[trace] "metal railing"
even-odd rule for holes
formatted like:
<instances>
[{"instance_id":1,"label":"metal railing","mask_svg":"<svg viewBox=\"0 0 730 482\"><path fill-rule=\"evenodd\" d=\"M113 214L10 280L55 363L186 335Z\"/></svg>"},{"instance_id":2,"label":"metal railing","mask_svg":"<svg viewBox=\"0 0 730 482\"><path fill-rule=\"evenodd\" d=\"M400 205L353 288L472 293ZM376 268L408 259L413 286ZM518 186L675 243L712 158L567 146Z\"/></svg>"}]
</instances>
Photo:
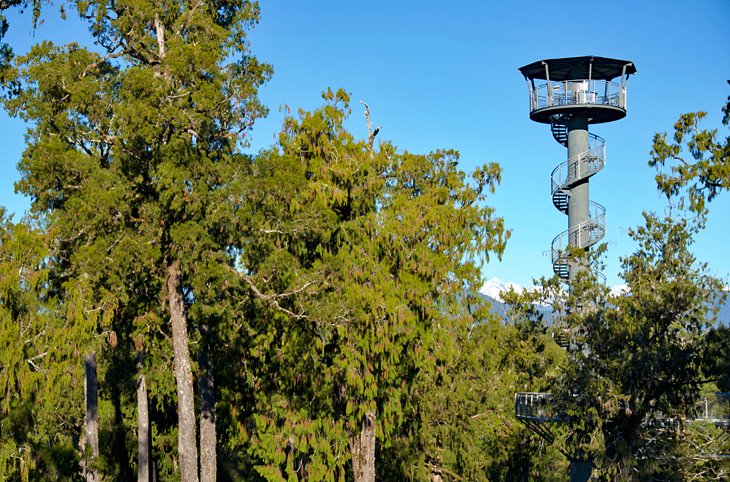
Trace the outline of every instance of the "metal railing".
<instances>
[{"instance_id":1,"label":"metal railing","mask_svg":"<svg viewBox=\"0 0 730 482\"><path fill-rule=\"evenodd\" d=\"M557 411L554 405L552 394L541 392L519 392L515 394L515 415L520 420L527 420L544 423L547 422L558 422L562 421L566 418Z\"/></svg>"},{"instance_id":2,"label":"metal railing","mask_svg":"<svg viewBox=\"0 0 730 482\"><path fill-rule=\"evenodd\" d=\"M695 406L693 411L687 418L687 422L699 422L703 421L722 426L730 426L730 392L720 392L711 397L706 397L700 400Z\"/></svg>"},{"instance_id":3,"label":"metal railing","mask_svg":"<svg viewBox=\"0 0 730 482\"><path fill-rule=\"evenodd\" d=\"M578 248L587 248L599 241L605 235L605 207L595 202L590 201L589 206L589 218L568 230L564 231L554 238L552 242L552 258L554 262L561 258L567 257L568 246L572 246Z\"/></svg>"},{"instance_id":4,"label":"metal railing","mask_svg":"<svg viewBox=\"0 0 730 482\"><path fill-rule=\"evenodd\" d=\"M569 186L580 180L591 176L601 170L605 164L605 143L604 139L596 135L589 133L588 143L589 149L559 164L551 173L551 195L554 195L556 191L564 189Z\"/></svg>"},{"instance_id":5,"label":"metal railing","mask_svg":"<svg viewBox=\"0 0 730 482\"><path fill-rule=\"evenodd\" d=\"M605 207L590 200L589 207L590 210L588 219L568 230L564 231L554 238L551 244L551 257L554 272L564 279L567 279L570 261L569 246L583 249L591 246L599 241L605 236ZM604 275L597 269L599 267L591 265L590 270L598 279L599 283L605 283L606 279Z\"/></svg>"},{"instance_id":6,"label":"metal railing","mask_svg":"<svg viewBox=\"0 0 730 482\"><path fill-rule=\"evenodd\" d=\"M568 417L559 407L558 399L548 392L517 392L514 396L515 417L525 423L531 428L548 439L553 437L540 425L547 423L559 423L568 421ZM687 423L706 422L725 427L730 425L730 393L722 392L710 397L702 398L695 406L694 412L685 419ZM644 422L665 425L678 423L677 418L667 418L659 414Z\"/></svg>"},{"instance_id":7,"label":"metal railing","mask_svg":"<svg viewBox=\"0 0 730 482\"><path fill-rule=\"evenodd\" d=\"M586 80L574 80L558 82L552 81L546 81L535 86L530 93L530 112L548 107L571 105L601 105L618 107L626 110L626 90L625 85L605 80Z\"/></svg>"}]
</instances>

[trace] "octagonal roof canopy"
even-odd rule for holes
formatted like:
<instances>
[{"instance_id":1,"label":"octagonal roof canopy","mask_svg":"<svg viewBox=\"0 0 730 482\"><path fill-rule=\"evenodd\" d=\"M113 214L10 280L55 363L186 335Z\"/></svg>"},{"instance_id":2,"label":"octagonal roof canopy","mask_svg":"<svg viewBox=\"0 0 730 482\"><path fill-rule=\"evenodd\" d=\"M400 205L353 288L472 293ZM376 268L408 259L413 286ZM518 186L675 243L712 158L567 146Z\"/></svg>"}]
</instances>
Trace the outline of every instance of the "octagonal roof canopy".
<instances>
[{"instance_id":1,"label":"octagonal roof canopy","mask_svg":"<svg viewBox=\"0 0 730 482\"><path fill-rule=\"evenodd\" d=\"M609 81L624 74L627 76L636 73L636 69L631 61L591 56L539 60L518 69L528 79L537 79L548 80L547 75L551 81L566 81L580 79L604 80Z\"/></svg>"}]
</instances>

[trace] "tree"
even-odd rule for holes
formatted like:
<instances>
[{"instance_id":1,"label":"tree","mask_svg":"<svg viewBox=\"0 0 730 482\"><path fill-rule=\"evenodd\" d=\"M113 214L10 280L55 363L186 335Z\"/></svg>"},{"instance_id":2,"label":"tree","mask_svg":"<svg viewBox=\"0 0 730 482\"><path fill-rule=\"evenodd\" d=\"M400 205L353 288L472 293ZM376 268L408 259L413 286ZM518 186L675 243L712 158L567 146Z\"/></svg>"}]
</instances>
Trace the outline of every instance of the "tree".
<instances>
[{"instance_id":1,"label":"tree","mask_svg":"<svg viewBox=\"0 0 730 482\"><path fill-rule=\"evenodd\" d=\"M546 389L555 380L559 365L565 355L548 334L546 325L536 312L516 312L525 305L518 302L516 293L504 295L517 310L510 310L510 318L502 320L492 313L488 302L470 299L460 316L467 318L466 322L435 327L427 357L429 368L421 370L415 381L407 412L406 422L389 448L381 450L380 479L387 480L403 479L428 481L463 480L562 480L566 465L556 450L514 418L514 392Z\"/></svg>"},{"instance_id":2,"label":"tree","mask_svg":"<svg viewBox=\"0 0 730 482\"><path fill-rule=\"evenodd\" d=\"M718 140L718 129L700 129L700 123L707 114L703 112L683 114L674 127L673 143L667 143L666 133L655 134L649 165L657 168L657 186L667 197L670 202L677 200L680 210L688 209L695 214L700 227L704 226L705 218L708 211L706 204L730 186L730 137ZM730 467L714 454L727 452L727 441L723 442L726 434L714 427L704 424L694 424L679 431L677 435L658 444L671 454L671 459L688 478L708 480L723 480L730 471ZM728 356L727 348L730 343L730 335L726 326L716 323L704 333L704 357L702 361L703 375L714 390L728 391ZM730 96L723 108L723 126L730 124ZM720 303L724 298L724 294L715 297ZM669 173L663 171L669 165Z\"/></svg>"},{"instance_id":3,"label":"tree","mask_svg":"<svg viewBox=\"0 0 730 482\"><path fill-rule=\"evenodd\" d=\"M375 131L369 131L367 139L357 140L342 125L349 112L349 97L344 91L327 91L324 108L286 120L278 149L264 154L255 166L266 177L279 171L266 166L291 166L281 171L287 177L286 192L279 188L262 190L251 206L262 206L257 242L251 240L241 252L244 277L254 293L275 312L262 356L279 371L271 405L281 407L280 415L257 418L260 446L287 446L286 450L256 452L263 462L259 472L271 480L281 477L320 478L327 472L318 466L335 451L336 465L344 463L337 453L342 439L346 440L356 481L375 480L376 439L386 445L404 418L404 405L414 378L422 368L432 326L459 322L451 316L464 290L479 283L477 258L491 252L502 253L505 235L502 222L484 202L487 193L494 190L499 179L499 168L494 164L478 169L469 180L457 167L458 155L453 151L438 151L425 156L399 152L389 142L374 146ZM323 451L318 439L322 430L333 432ZM271 434L283 429L287 442L274 442ZM266 208L268 201L284 209ZM339 475L334 469L327 477Z\"/></svg>"},{"instance_id":4,"label":"tree","mask_svg":"<svg viewBox=\"0 0 730 482\"><path fill-rule=\"evenodd\" d=\"M685 419L691 412L705 382L703 359L706 348L706 334L713 321L714 303L722 286L718 280L706 274L706 264L698 263L689 250L692 232L698 230L683 218L661 218L645 213L645 225L628 232L638 245L635 253L622 260L623 277L628 286L624 295L608 296L606 288L585 277L573 285L564 322L573 329L575 349L563 375L560 393L567 414L578 422L582 434L593 435L593 442L602 439L600 480L633 479L637 473L645 477L685 470L670 461L678 459L652 441L675 434L683 428L671 421Z\"/></svg>"},{"instance_id":5,"label":"tree","mask_svg":"<svg viewBox=\"0 0 730 482\"><path fill-rule=\"evenodd\" d=\"M101 333L111 333L132 345L132 338L142 336L142 348L157 343L148 337L150 320L170 319L178 415L178 449L181 480L198 480L198 457L189 325L190 306L197 302L194 282L205 277L196 271L217 263L232 263L226 255L227 227L218 211L228 209L226 183L237 171L236 151L244 141L245 132L265 110L256 100L257 87L269 77L270 68L249 54L245 33L258 19L257 3L245 1L166 4L133 0L120 2L76 2L79 15L88 22L97 47L95 52L74 44L59 47L45 41L20 58L6 78L10 96L4 103L6 110L32 123L20 168L23 178L17 187L33 199L33 209L54 231L52 282L58 294L83 293L84 310L103 312L101 325L85 320L88 333L96 340ZM200 434L204 452L214 455L216 443L210 391L206 391ZM215 456L205 456L200 475L205 480L215 479Z\"/></svg>"},{"instance_id":6,"label":"tree","mask_svg":"<svg viewBox=\"0 0 730 482\"><path fill-rule=\"evenodd\" d=\"M702 215L706 212L705 201L711 201L721 192L730 186L730 137L718 140L718 129L700 129L700 123L706 116L705 112L682 114L674 126L673 142L668 142L666 133L655 133L649 166L656 168L658 172L656 178L658 189L670 199L680 196L680 201L687 195L690 209ZM726 104L722 109L724 114L722 122L725 127L730 123L730 95Z\"/></svg>"},{"instance_id":7,"label":"tree","mask_svg":"<svg viewBox=\"0 0 730 482\"><path fill-rule=\"evenodd\" d=\"M72 330L64 317L60 315L56 301L48 286L48 237L43 231L26 222L12 223L0 207L0 331L3 335L0 339L0 414L0 478L4 480L76 480L79 456L73 444L73 439L78 439L83 398L81 390L83 375L81 367L67 362L76 347L71 336Z\"/></svg>"}]
</instances>

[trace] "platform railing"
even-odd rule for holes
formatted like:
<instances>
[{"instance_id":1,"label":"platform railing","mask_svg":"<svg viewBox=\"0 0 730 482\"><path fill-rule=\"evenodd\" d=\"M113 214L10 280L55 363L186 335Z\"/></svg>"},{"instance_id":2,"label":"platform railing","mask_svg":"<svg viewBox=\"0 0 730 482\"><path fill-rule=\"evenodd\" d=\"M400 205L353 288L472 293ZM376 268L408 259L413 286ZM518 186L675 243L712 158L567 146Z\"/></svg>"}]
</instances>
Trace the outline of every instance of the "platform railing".
<instances>
[{"instance_id":1,"label":"platform railing","mask_svg":"<svg viewBox=\"0 0 730 482\"><path fill-rule=\"evenodd\" d=\"M550 423L564 421L565 417L557 411L554 405L552 394L541 392L519 392L515 394L515 414L518 419L543 423Z\"/></svg>"},{"instance_id":2,"label":"platform railing","mask_svg":"<svg viewBox=\"0 0 730 482\"><path fill-rule=\"evenodd\" d=\"M625 85L610 81L602 80L577 80L556 82L552 81L538 84L531 90L530 101L530 112L548 107L571 105L601 105L618 107L626 110L626 90Z\"/></svg>"}]
</instances>

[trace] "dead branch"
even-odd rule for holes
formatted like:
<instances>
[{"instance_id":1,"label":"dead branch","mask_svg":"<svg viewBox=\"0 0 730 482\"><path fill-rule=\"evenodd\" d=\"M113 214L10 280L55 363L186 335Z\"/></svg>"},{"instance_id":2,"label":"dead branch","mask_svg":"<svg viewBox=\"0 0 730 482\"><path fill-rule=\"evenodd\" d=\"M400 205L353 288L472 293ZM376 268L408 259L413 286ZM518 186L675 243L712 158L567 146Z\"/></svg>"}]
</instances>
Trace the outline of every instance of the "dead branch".
<instances>
[{"instance_id":1,"label":"dead branch","mask_svg":"<svg viewBox=\"0 0 730 482\"><path fill-rule=\"evenodd\" d=\"M380 127L376 127L375 130L372 130L369 108L368 104L363 101L359 101L365 108L365 117L367 126L368 136L368 148L371 155L373 151L374 140L378 133L379 133Z\"/></svg>"}]
</instances>

